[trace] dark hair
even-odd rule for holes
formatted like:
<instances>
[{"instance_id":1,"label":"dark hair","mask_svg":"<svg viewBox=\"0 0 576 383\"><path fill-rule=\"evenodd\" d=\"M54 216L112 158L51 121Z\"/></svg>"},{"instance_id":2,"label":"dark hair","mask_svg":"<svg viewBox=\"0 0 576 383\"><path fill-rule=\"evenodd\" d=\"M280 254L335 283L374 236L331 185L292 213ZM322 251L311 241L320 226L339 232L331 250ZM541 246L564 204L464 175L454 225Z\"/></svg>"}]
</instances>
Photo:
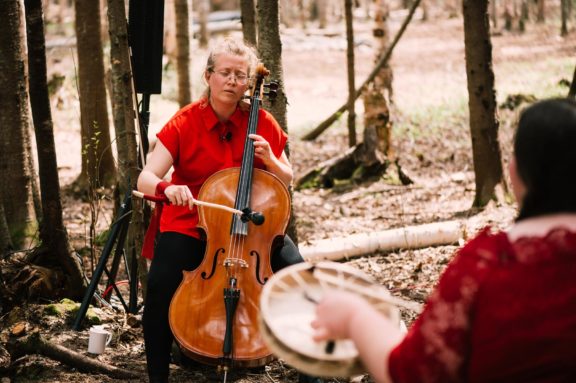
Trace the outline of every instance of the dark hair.
<instances>
[{"instance_id":1,"label":"dark hair","mask_svg":"<svg viewBox=\"0 0 576 383\"><path fill-rule=\"evenodd\" d=\"M517 220L547 214L563 212L576 212L576 101L562 98L540 101L530 106L521 113L514 141L514 153L517 165L518 174L525 185L526 190Z\"/></svg>"}]
</instances>

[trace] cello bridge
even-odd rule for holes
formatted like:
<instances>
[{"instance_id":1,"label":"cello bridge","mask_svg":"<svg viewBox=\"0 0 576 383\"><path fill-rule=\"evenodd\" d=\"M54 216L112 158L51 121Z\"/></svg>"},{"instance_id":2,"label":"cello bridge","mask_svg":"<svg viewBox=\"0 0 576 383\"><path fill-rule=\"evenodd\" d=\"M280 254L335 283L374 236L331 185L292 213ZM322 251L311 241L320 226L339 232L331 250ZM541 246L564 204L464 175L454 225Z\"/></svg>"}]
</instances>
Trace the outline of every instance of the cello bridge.
<instances>
[{"instance_id":1,"label":"cello bridge","mask_svg":"<svg viewBox=\"0 0 576 383\"><path fill-rule=\"evenodd\" d=\"M236 266L237 267L248 268L248 264L245 260L238 258L227 258L226 260L225 258L223 265L226 267L232 267Z\"/></svg>"}]
</instances>

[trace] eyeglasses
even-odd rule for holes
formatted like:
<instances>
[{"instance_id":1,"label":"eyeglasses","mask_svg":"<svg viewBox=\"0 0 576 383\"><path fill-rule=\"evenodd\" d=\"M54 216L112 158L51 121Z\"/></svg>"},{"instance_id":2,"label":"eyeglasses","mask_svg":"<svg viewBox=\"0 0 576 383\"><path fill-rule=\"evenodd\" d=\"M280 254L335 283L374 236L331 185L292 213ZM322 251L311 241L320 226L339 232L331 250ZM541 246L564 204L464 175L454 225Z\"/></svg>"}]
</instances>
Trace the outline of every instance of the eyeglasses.
<instances>
[{"instance_id":1,"label":"eyeglasses","mask_svg":"<svg viewBox=\"0 0 576 383\"><path fill-rule=\"evenodd\" d=\"M216 74L222 78L222 79L229 80L232 76L236 82L241 85L246 85L249 79L249 78L245 73L239 72L234 72L225 70L219 71L211 70L211 72Z\"/></svg>"}]
</instances>

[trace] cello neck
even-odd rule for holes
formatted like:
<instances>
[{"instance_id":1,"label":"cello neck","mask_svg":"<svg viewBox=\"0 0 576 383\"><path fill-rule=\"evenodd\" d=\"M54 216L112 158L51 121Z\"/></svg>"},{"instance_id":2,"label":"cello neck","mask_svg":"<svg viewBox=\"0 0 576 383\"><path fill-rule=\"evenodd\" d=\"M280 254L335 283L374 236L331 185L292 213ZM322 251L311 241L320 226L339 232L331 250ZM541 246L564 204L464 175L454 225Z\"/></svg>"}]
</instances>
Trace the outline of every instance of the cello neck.
<instances>
[{"instance_id":1,"label":"cello neck","mask_svg":"<svg viewBox=\"0 0 576 383\"><path fill-rule=\"evenodd\" d=\"M261 90L265 76L269 74L268 70L260 63L256 70L256 78L251 97L250 109L247 130L241 167L239 176L237 192L235 202L235 208L240 211L250 207L250 199L253 173L254 157L255 148L254 150L253 140L248 136L251 134L256 134L257 130L259 109L261 98ZM239 217L234 216L232 221L231 234L247 235L248 227L247 222L242 222Z\"/></svg>"}]
</instances>

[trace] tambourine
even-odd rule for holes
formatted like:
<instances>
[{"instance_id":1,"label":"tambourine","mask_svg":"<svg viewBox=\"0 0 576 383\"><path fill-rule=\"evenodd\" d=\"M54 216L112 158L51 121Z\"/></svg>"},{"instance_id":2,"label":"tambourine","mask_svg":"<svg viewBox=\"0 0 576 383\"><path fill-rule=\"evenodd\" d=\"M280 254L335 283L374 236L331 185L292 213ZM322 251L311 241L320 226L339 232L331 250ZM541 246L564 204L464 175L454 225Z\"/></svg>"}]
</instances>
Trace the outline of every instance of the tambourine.
<instances>
[{"instance_id":1,"label":"tambourine","mask_svg":"<svg viewBox=\"0 0 576 383\"><path fill-rule=\"evenodd\" d=\"M376 309L402 327L398 306L409 306L413 310L419 310L419 306L395 298L382 286L377 284L366 274L350 266L334 262L320 262L315 264L301 263L287 267L274 274L263 287L260 300L260 329L264 340L272 353L299 371L315 376L330 377L349 377L363 373L365 369L361 363L357 349L351 340L344 340L317 342L312 339L313 330L310 324L315 317L315 307L325 291L339 289L359 294L369 301Z\"/></svg>"}]
</instances>

